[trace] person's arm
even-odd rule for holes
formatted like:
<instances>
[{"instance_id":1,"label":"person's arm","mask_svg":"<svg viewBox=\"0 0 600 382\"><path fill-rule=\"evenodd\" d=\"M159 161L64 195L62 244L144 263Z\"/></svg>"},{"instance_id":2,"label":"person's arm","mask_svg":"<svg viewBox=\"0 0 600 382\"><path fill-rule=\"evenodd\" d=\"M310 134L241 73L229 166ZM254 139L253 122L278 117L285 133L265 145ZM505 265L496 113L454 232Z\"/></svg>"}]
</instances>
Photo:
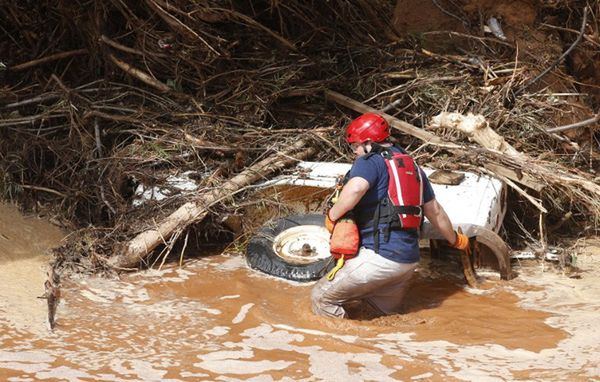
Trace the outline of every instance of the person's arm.
<instances>
[{"instance_id":1,"label":"person's arm","mask_svg":"<svg viewBox=\"0 0 600 382\"><path fill-rule=\"evenodd\" d=\"M452 224L447 214L441 205L437 201L436 199L433 199L428 202L424 204L424 208L423 210L424 214L434 227L436 227L446 240L451 244L455 243L457 239L457 235L452 226Z\"/></svg>"},{"instance_id":2,"label":"person's arm","mask_svg":"<svg viewBox=\"0 0 600 382\"><path fill-rule=\"evenodd\" d=\"M337 201L329 211L328 215L331 220L336 221L345 215L349 211L353 209L369 189L369 183L366 179L357 176L350 179L343 188Z\"/></svg>"}]
</instances>

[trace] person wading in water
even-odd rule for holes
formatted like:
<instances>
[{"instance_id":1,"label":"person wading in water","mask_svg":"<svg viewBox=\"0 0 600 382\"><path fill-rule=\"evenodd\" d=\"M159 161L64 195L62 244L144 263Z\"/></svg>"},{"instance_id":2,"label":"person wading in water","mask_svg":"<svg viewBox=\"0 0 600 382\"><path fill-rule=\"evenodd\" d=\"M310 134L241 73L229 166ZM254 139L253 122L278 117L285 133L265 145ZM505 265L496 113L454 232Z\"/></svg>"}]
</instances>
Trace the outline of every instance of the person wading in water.
<instances>
[{"instance_id":1,"label":"person wading in water","mask_svg":"<svg viewBox=\"0 0 600 382\"><path fill-rule=\"evenodd\" d=\"M343 305L351 301L362 300L382 314L397 314L419 260L419 229L424 215L454 248L465 250L469 247L469 238L454 231L450 220L443 208L437 201L427 176L404 150L390 144L390 126L383 117L374 113L367 113L351 121L346 132L346 140L351 146L356 158L346 178L345 183L335 202L326 213L325 222L327 229L332 232L331 250L338 263L334 270L317 282L311 293L312 309L316 314L342 318L348 317Z\"/></svg>"}]
</instances>

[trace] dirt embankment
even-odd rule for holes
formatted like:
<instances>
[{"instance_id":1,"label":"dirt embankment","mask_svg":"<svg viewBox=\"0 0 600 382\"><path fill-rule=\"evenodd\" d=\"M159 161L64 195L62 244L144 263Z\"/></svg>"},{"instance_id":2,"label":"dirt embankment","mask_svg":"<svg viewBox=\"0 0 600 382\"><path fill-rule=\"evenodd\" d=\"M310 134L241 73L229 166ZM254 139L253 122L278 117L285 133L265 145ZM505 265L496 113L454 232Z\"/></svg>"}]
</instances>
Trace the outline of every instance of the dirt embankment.
<instances>
[{"instance_id":1,"label":"dirt embankment","mask_svg":"<svg viewBox=\"0 0 600 382\"><path fill-rule=\"evenodd\" d=\"M464 0L455 2L431 1L424 2L416 0L399 0L396 4L393 21L400 32L405 33L435 31L453 31L467 33L471 33L474 27L478 27L482 30L491 16L498 19L508 40L512 40L526 28L532 28L539 14L542 10L542 4L536 0L522 0L518 1L498 0Z\"/></svg>"},{"instance_id":2,"label":"dirt embankment","mask_svg":"<svg viewBox=\"0 0 600 382\"><path fill-rule=\"evenodd\" d=\"M43 220L33 217L25 217L13 206L0 204L0 312L15 328L36 332L45 329L47 311L46 300L36 298L44 294L44 283L47 277L49 254L48 249L57 246L65 234L56 227Z\"/></svg>"},{"instance_id":3,"label":"dirt embankment","mask_svg":"<svg viewBox=\"0 0 600 382\"><path fill-rule=\"evenodd\" d=\"M478 30L487 37L495 36L489 29L490 19L494 17L507 40L519 47L515 60L528 61L533 56L538 56L540 68L528 68L533 71L549 66L555 60L577 39L581 20L575 18L575 9L560 9L559 4L552 5L536 0L509 1L505 0L466 0L455 2L404 0L398 0L394 11L393 24L400 33L425 33L433 31L450 31L473 35L473 30ZM559 66L562 73L549 75L541 84L548 86L555 92L569 92L575 89L592 96L592 103L578 102L576 107L584 110L570 119L572 123L576 118L591 114L600 104L600 39L597 28L592 23L584 28L586 44L579 44L567 58ZM572 75L578 82L574 83L564 75ZM556 122L570 123L568 119L560 120ZM460 37L455 36L454 42L460 41ZM581 9L586 4L580 3ZM437 40L441 44L447 43Z\"/></svg>"}]
</instances>

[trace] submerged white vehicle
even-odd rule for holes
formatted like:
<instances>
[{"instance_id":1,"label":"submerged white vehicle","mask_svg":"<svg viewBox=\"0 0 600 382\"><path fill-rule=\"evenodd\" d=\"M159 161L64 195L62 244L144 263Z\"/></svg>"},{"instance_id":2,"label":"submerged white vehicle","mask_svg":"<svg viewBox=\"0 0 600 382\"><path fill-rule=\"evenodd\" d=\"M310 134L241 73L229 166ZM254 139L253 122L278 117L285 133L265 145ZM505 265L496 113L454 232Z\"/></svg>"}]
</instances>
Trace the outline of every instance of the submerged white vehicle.
<instances>
[{"instance_id":1,"label":"submerged white vehicle","mask_svg":"<svg viewBox=\"0 0 600 382\"><path fill-rule=\"evenodd\" d=\"M436 197L448 214L456 229L460 227L465 235L474 239L471 263L477 267L484 267L493 269L499 272L502 278L507 280L513 277L510 261L510 250L504 241L498 235L506 210L506 185L493 177L466 172L451 172L439 171L423 168L431 180ZM250 267L275 276L297 281L308 281L315 280L325 275L332 265L329 249L329 234L323 225L323 216L322 203L305 203L303 209L296 209L300 213L273 220L264 225L250 240L247 247L246 259ZM297 191L308 190L321 190L325 192L312 192L311 195L321 195L320 202L324 202L323 196L333 191L339 176L345 174L350 168L351 164L323 162L301 162L293 173L280 176L264 183L260 186L275 192L292 189ZM421 229L421 239L428 243L432 256L436 255L445 242L435 228L425 219Z\"/></svg>"}]
</instances>

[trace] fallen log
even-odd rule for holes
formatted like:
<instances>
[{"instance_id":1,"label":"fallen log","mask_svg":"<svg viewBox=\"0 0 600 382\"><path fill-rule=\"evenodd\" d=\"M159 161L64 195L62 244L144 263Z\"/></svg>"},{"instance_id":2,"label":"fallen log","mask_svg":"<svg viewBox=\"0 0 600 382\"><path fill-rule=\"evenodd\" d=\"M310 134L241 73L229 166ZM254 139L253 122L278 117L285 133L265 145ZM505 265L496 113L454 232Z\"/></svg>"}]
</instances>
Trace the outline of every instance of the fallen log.
<instances>
[{"instance_id":1,"label":"fallen log","mask_svg":"<svg viewBox=\"0 0 600 382\"><path fill-rule=\"evenodd\" d=\"M288 149L263 160L230 179L222 186L204 192L194 201L187 202L155 226L141 233L124 245L122 251L108 260L108 265L116 269L122 270L134 267L147 256L159 245L170 239L176 231L180 232L186 227L203 219L208 213L210 207L242 190L246 186L250 185L276 171L284 168L294 162L305 159L317 152L315 148L309 148L296 152L307 144L305 140L299 140Z\"/></svg>"}]
</instances>

